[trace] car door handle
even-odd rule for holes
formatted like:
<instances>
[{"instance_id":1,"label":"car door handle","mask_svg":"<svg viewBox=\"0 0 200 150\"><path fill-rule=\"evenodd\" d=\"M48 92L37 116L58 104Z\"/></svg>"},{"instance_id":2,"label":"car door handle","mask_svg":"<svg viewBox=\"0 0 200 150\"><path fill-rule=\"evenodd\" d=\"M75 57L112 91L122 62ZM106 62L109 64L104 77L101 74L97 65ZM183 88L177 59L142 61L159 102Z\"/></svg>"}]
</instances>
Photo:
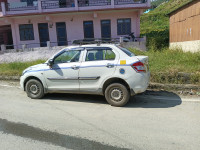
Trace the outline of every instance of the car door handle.
<instances>
[{"instance_id":1,"label":"car door handle","mask_svg":"<svg viewBox=\"0 0 200 150\"><path fill-rule=\"evenodd\" d=\"M105 66L108 68L113 68L114 66L114 64L111 64L109 63Z\"/></svg>"},{"instance_id":2,"label":"car door handle","mask_svg":"<svg viewBox=\"0 0 200 150\"><path fill-rule=\"evenodd\" d=\"M78 70L79 68L79 66L75 66L77 65L70 67L75 70Z\"/></svg>"}]
</instances>

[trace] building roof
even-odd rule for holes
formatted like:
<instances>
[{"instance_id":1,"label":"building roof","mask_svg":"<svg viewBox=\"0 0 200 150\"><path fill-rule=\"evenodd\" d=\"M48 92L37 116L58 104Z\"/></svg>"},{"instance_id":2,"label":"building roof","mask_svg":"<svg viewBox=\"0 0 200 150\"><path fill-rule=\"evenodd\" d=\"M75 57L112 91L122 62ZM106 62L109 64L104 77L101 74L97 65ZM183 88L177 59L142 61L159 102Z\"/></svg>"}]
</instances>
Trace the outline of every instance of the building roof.
<instances>
[{"instance_id":1,"label":"building roof","mask_svg":"<svg viewBox=\"0 0 200 150\"><path fill-rule=\"evenodd\" d=\"M178 11L184 7L185 7L196 1L200 1L198 0L190 0L190 1L186 3L178 8L168 13L167 15L169 15L169 16L174 13Z\"/></svg>"}]
</instances>

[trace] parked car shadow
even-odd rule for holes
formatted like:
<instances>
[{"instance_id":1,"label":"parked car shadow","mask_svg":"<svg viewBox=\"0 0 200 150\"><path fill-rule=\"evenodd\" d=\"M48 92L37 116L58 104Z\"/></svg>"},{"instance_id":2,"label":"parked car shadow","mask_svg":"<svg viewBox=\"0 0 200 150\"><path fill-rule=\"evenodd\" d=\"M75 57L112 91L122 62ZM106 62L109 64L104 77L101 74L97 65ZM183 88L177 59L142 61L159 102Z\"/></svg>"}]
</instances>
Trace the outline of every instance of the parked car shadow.
<instances>
[{"instance_id":1,"label":"parked car shadow","mask_svg":"<svg viewBox=\"0 0 200 150\"><path fill-rule=\"evenodd\" d=\"M174 107L178 105L181 105L182 101L180 97L176 94L172 92L164 91L153 91L149 90L141 94L136 95L132 97L131 98L128 104L123 107L126 108L140 108L138 107L145 108L165 108ZM60 94L48 94L42 99L45 100L50 100L65 101L69 101L87 103L92 103L108 105L108 104L104 96L95 95L91 95L73 94L62 94L58 93Z\"/></svg>"},{"instance_id":2,"label":"parked car shadow","mask_svg":"<svg viewBox=\"0 0 200 150\"><path fill-rule=\"evenodd\" d=\"M54 93L52 94L48 94L42 99L45 100L53 100L68 101L81 102L88 103L92 103L107 104L107 102L105 98L103 97L105 96L96 95L76 94L68 94L58 93Z\"/></svg>"},{"instance_id":3,"label":"parked car shadow","mask_svg":"<svg viewBox=\"0 0 200 150\"><path fill-rule=\"evenodd\" d=\"M182 104L182 100L181 100L180 96L175 93L166 91L155 91L147 90L147 91L141 94L136 95L132 97L131 102L126 105L127 108L160 108L165 108L174 107Z\"/></svg>"}]
</instances>

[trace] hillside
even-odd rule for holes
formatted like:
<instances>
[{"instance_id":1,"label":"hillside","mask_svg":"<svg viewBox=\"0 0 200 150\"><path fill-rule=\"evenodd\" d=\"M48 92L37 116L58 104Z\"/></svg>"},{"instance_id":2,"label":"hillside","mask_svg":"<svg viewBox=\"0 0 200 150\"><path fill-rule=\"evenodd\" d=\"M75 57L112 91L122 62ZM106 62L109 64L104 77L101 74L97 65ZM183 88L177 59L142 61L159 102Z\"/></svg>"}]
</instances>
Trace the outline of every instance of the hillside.
<instances>
[{"instance_id":1,"label":"hillside","mask_svg":"<svg viewBox=\"0 0 200 150\"><path fill-rule=\"evenodd\" d=\"M150 41L147 42L148 46L151 45L152 39L154 42L154 44L157 43L161 44L159 45L153 45L157 48L168 46L169 40L169 17L167 14L172 11L191 1L192 0L169 0L167 3L167 1L163 3L153 10L146 14L143 14L141 17L141 34L143 35L147 35L147 37Z\"/></svg>"},{"instance_id":2,"label":"hillside","mask_svg":"<svg viewBox=\"0 0 200 150\"><path fill-rule=\"evenodd\" d=\"M152 8L155 8L164 2L168 1L170 0L152 0L151 3Z\"/></svg>"}]
</instances>

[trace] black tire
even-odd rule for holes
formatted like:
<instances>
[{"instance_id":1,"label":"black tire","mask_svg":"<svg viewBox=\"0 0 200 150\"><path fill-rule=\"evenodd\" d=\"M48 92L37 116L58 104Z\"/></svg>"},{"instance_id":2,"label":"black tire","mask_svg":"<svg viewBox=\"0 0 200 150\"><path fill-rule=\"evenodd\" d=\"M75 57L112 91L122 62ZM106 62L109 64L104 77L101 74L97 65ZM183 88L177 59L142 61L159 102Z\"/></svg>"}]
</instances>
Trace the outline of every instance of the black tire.
<instances>
[{"instance_id":1,"label":"black tire","mask_svg":"<svg viewBox=\"0 0 200 150\"><path fill-rule=\"evenodd\" d=\"M39 81L35 79L30 79L26 84L25 89L28 97L32 98L33 99L39 99L43 97L44 95L44 90L43 86L40 81Z\"/></svg>"},{"instance_id":2,"label":"black tire","mask_svg":"<svg viewBox=\"0 0 200 150\"><path fill-rule=\"evenodd\" d=\"M106 88L105 93L105 97L108 103L113 106L119 107L123 106L129 101L130 97L130 93L128 89L122 84L118 83L114 83L112 84L111 84Z\"/></svg>"}]
</instances>

